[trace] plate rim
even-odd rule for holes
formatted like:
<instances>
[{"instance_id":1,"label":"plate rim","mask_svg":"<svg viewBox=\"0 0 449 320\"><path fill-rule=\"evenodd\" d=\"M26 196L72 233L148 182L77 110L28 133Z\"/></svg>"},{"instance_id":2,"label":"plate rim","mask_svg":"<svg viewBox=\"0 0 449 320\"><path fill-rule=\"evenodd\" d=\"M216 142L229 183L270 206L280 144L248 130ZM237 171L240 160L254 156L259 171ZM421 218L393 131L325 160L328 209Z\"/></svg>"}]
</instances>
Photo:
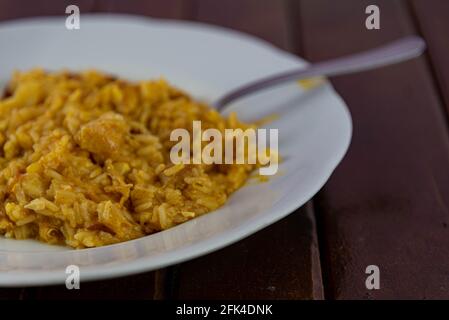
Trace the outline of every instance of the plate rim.
<instances>
[{"instance_id":1,"label":"plate rim","mask_svg":"<svg viewBox=\"0 0 449 320\"><path fill-rule=\"evenodd\" d=\"M262 219L258 219L256 223L248 220L243 224L233 228L233 232L224 232L223 234L215 235L201 242L190 244L188 252L183 246L163 253L162 256L168 255L165 259L151 261L151 256L146 255L129 261L123 261L111 266L97 265L83 266L82 277L82 282L107 279L146 272L193 259L223 248L237 242L274 223L292 213L309 200L322 188L346 154L351 143L353 127L351 116L347 105L328 81L325 85L331 94L338 100L346 118L349 132L347 141L338 149L339 153L334 155L332 165L326 169L326 174L321 176L318 183L299 201L295 201L283 206L278 203L273 206L277 209L270 208L271 213ZM82 20L103 21L120 20L121 23L136 23L149 26L156 24L161 26L174 25L178 27L183 26L208 33L212 33L234 37L250 42L266 50L272 50L274 54L284 56L302 63L307 63L304 59L277 47L269 42L255 36L239 31L219 26L201 22L154 18L130 14L121 14L87 13L82 15ZM37 285L52 285L64 283L65 278L53 270L46 270L38 271L34 270L30 272L18 271L0 272L0 287L19 287ZM52 23L66 16L39 16L41 17L22 18L0 22L0 31L11 26L21 26L36 23ZM100 250L105 247L82 249L91 251ZM131 241L138 241L148 237L147 236ZM56 254L68 251L55 251ZM172 229L157 233L161 234ZM184 254L177 254L179 250ZM102 268L100 273L97 268Z\"/></svg>"}]
</instances>

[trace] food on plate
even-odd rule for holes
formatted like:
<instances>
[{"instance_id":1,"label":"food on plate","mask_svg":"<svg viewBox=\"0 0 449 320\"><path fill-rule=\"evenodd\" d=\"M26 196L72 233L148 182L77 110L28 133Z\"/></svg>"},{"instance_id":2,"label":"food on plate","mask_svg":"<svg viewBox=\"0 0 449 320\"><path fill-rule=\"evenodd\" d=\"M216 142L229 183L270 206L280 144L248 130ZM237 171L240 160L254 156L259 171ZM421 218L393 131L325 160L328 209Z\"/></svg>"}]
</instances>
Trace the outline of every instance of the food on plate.
<instances>
[{"instance_id":1,"label":"food on plate","mask_svg":"<svg viewBox=\"0 0 449 320\"><path fill-rule=\"evenodd\" d=\"M15 239L33 238L51 244L62 244L75 248L96 247L134 239L166 229L216 209L223 205L231 194L243 185L256 166L248 164L215 165L193 164L172 164L168 155L175 142L170 141L170 132L177 127L191 130L193 120L200 120L204 128L216 128L222 131L227 128L248 128L254 126L240 122L234 114L226 118L204 104L196 102L185 93L171 86L164 80L130 82L95 71L76 73L65 71L51 73L40 69L14 73L0 102L0 234Z\"/></svg>"}]
</instances>

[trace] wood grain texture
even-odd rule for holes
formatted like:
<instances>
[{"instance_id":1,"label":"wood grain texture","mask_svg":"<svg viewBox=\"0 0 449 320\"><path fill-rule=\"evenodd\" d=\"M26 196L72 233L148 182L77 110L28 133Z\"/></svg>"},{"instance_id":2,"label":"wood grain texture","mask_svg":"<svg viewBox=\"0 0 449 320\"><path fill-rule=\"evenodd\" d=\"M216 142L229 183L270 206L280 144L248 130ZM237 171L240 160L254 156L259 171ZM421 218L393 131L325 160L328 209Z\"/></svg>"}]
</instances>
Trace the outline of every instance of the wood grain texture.
<instances>
[{"instance_id":1,"label":"wood grain texture","mask_svg":"<svg viewBox=\"0 0 449 320\"><path fill-rule=\"evenodd\" d=\"M319 299L323 297L321 285L321 277L314 222L305 207L277 223L233 245L219 251L183 264L178 265L175 298L184 299ZM313 271L319 271L315 275Z\"/></svg>"},{"instance_id":2,"label":"wood grain texture","mask_svg":"<svg viewBox=\"0 0 449 320\"><path fill-rule=\"evenodd\" d=\"M449 298L448 274L449 256L448 208L449 190L449 144L443 108L425 57L402 64L366 73L333 79L336 88L347 103L353 116L354 130L352 143L348 154L316 199L319 222L319 232L324 264L327 297L339 299L352 298L358 299L365 298ZM417 33L405 1L371 1L349 0L343 1L317 0L313 1L301 1L300 8L303 44L306 55L310 60L321 60L373 47L405 35ZM377 4L381 10L381 30L369 31L365 28L365 7L370 4ZM365 268L370 264L378 265L381 271L381 290L368 291L365 287Z\"/></svg>"},{"instance_id":3,"label":"wood grain texture","mask_svg":"<svg viewBox=\"0 0 449 320\"><path fill-rule=\"evenodd\" d=\"M412 0L410 4L416 20L418 27L425 38L427 42L429 55L430 59L431 67L436 77L441 94L444 100L447 112L449 112L449 25L449 1L445 0L432 0L431 2L422 0Z\"/></svg>"},{"instance_id":4,"label":"wood grain texture","mask_svg":"<svg viewBox=\"0 0 449 320\"><path fill-rule=\"evenodd\" d=\"M293 45L290 35L291 30L289 22L288 1L282 0L228 0L224 1L216 0L195 0L195 11L196 13L195 20L234 29L254 35L284 49L291 49Z\"/></svg>"}]
</instances>

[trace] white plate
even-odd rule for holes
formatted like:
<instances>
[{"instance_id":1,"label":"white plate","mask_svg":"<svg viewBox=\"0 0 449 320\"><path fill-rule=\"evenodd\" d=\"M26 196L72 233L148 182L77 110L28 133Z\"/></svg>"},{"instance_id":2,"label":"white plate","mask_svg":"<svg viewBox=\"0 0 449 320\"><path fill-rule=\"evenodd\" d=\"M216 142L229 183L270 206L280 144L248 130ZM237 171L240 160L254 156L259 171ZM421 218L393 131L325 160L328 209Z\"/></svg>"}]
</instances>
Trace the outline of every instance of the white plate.
<instances>
[{"instance_id":1,"label":"white plate","mask_svg":"<svg viewBox=\"0 0 449 320\"><path fill-rule=\"evenodd\" d=\"M82 281L122 276L159 268L199 256L233 243L277 221L305 203L321 188L344 155L349 145L351 136L351 119L345 104L327 83L313 90L303 90L295 82L240 101L233 106L243 119L254 119L276 112L281 118L268 126L279 129L280 152L283 158L279 173L267 183L249 184L233 195L228 203L221 209L166 231L129 242L98 248L78 250L46 245L30 240L11 240L0 238L0 286L22 286L63 283L66 277L65 270L68 265L79 265ZM233 31L201 24L157 20L119 15L81 15L81 30L70 31L65 28L65 17L23 20L0 24L0 84L4 86L14 68L24 70L37 66L53 70L63 68L78 69L95 68L131 79L147 79L162 76L200 99L212 101L230 89L257 78L304 65L304 61L255 38Z\"/></svg>"}]
</instances>

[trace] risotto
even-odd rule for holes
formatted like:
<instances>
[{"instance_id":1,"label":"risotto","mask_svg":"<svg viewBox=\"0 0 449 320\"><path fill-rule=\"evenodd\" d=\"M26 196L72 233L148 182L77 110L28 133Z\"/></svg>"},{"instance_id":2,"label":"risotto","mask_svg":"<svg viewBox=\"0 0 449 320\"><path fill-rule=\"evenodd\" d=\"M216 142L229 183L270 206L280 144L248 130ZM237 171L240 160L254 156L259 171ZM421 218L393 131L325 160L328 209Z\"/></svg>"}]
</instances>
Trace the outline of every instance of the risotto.
<instances>
[{"instance_id":1,"label":"risotto","mask_svg":"<svg viewBox=\"0 0 449 320\"><path fill-rule=\"evenodd\" d=\"M38 69L27 72L15 72L0 103L0 233L6 237L19 239L32 238L51 244L64 244L74 248L96 247L134 239L166 229L216 209L225 203L229 195L243 185L255 166L248 165L172 165L169 158L170 148L176 143L170 141L170 132L178 127L192 130L192 121L200 120L204 128L216 128L223 132L225 128L248 128L253 126L240 122L235 115L225 118L205 105L194 101L186 94L161 80L132 83L94 71L89 71L77 74L66 72L50 73Z\"/></svg>"}]
</instances>

